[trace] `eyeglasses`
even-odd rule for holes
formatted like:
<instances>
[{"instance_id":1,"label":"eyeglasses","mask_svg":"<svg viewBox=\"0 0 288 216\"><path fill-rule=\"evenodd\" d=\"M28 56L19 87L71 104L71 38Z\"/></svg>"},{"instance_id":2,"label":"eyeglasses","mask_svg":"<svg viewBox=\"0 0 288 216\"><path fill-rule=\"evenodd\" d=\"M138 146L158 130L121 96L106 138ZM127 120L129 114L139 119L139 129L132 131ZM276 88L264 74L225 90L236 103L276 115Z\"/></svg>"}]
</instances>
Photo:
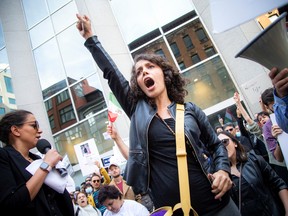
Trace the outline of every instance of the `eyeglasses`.
<instances>
[{"instance_id":1,"label":"eyeglasses","mask_svg":"<svg viewBox=\"0 0 288 216\"><path fill-rule=\"evenodd\" d=\"M95 182L99 183L100 182L99 178L98 180L94 180L91 182L95 183Z\"/></svg>"},{"instance_id":2,"label":"eyeglasses","mask_svg":"<svg viewBox=\"0 0 288 216\"><path fill-rule=\"evenodd\" d=\"M225 131L227 132L231 132L235 129L233 128L229 128L231 129L226 129Z\"/></svg>"},{"instance_id":3,"label":"eyeglasses","mask_svg":"<svg viewBox=\"0 0 288 216\"><path fill-rule=\"evenodd\" d=\"M30 124L28 125L34 128L34 129L38 131L40 127L39 128L39 124L37 120L33 121L31 121L18 124L14 124L16 125L19 126L26 124Z\"/></svg>"},{"instance_id":4,"label":"eyeglasses","mask_svg":"<svg viewBox=\"0 0 288 216\"><path fill-rule=\"evenodd\" d=\"M224 145L224 146L228 146L228 145L230 141L230 139L229 138L221 140Z\"/></svg>"},{"instance_id":5,"label":"eyeglasses","mask_svg":"<svg viewBox=\"0 0 288 216\"><path fill-rule=\"evenodd\" d=\"M34 129L38 131L39 129L39 124L37 120L34 121L22 123L24 124L28 124L34 128Z\"/></svg>"}]
</instances>

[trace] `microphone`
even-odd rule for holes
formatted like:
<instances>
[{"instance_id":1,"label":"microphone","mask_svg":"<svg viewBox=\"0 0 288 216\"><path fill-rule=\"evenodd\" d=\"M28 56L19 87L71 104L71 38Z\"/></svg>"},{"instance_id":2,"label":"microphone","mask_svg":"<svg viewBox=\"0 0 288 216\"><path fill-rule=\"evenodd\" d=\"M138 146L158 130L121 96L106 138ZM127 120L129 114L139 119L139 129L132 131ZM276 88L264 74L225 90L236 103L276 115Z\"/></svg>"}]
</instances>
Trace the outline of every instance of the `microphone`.
<instances>
[{"instance_id":1,"label":"microphone","mask_svg":"<svg viewBox=\"0 0 288 216\"><path fill-rule=\"evenodd\" d=\"M40 153L45 154L51 149L51 144L45 139L39 139L36 145L36 147ZM59 173L61 177L65 177L68 174L66 169L64 168L56 168L56 169ZM58 163L59 165L59 162Z\"/></svg>"}]
</instances>

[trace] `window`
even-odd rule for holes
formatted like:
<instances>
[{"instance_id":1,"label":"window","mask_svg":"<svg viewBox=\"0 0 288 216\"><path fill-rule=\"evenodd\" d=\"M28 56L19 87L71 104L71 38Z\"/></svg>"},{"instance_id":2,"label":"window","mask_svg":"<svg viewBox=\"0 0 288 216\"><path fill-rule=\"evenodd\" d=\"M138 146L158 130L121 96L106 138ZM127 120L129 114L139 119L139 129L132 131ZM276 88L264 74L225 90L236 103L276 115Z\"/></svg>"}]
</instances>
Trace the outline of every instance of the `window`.
<instances>
[{"instance_id":1,"label":"window","mask_svg":"<svg viewBox=\"0 0 288 216\"><path fill-rule=\"evenodd\" d=\"M155 54L160 55L163 57L165 57L165 55L162 49L159 49L155 51Z\"/></svg>"},{"instance_id":2,"label":"window","mask_svg":"<svg viewBox=\"0 0 288 216\"><path fill-rule=\"evenodd\" d=\"M178 63L178 64L180 68L180 70L182 70L186 69L186 67L183 61L181 62Z\"/></svg>"},{"instance_id":3,"label":"window","mask_svg":"<svg viewBox=\"0 0 288 216\"><path fill-rule=\"evenodd\" d=\"M45 102L46 111L50 110L50 108L51 110L53 106L52 103L52 99L50 99L46 101Z\"/></svg>"},{"instance_id":4,"label":"window","mask_svg":"<svg viewBox=\"0 0 288 216\"><path fill-rule=\"evenodd\" d=\"M3 98L4 97L0 96L0 103L3 103Z\"/></svg>"},{"instance_id":5,"label":"window","mask_svg":"<svg viewBox=\"0 0 288 216\"><path fill-rule=\"evenodd\" d=\"M16 104L16 100L13 98L8 98L9 104Z\"/></svg>"},{"instance_id":6,"label":"window","mask_svg":"<svg viewBox=\"0 0 288 216\"><path fill-rule=\"evenodd\" d=\"M4 76L5 83L6 87L6 91L9 93L14 93L12 85L12 81L10 77L8 77Z\"/></svg>"},{"instance_id":7,"label":"window","mask_svg":"<svg viewBox=\"0 0 288 216\"><path fill-rule=\"evenodd\" d=\"M208 41L208 39L203 29L201 28L197 30L196 33L198 38L201 43Z\"/></svg>"},{"instance_id":8,"label":"window","mask_svg":"<svg viewBox=\"0 0 288 216\"><path fill-rule=\"evenodd\" d=\"M170 45L170 46L174 55L176 58L180 56L181 55L178 47L176 43L175 42L171 44Z\"/></svg>"},{"instance_id":9,"label":"window","mask_svg":"<svg viewBox=\"0 0 288 216\"><path fill-rule=\"evenodd\" d=\"M4 115L5 113L5 108L1 107L0 108L0 115Z\"/></svg>"},{"instance_id":10,"label":"window","mask_svg":"<svg viewBox=\"0 0 288 216\"><path fill-rule=\"evenodd\" d=\"M189 35L187 35L183 37L183 40L188 51L189 50L191 49L194 48L194 46L191 39Z\"/></svg>"},{"instance_id":11,"label":"window","mask_svg":"<svg viewBox=\"0 0 288 216\"><path fill-rule=\"evenodd\" d=\"M52 115L48 117L51 129L55 128L54 115Z\"/></svg>"},{"instance_id":12,"label":"window","mask_svg":"<svg viewBox=\"0 0 288 216\"><path fill-rule=\"evenodd\" d=\"M216 54L215 49L212 47L208 47L210 48L205 49L205 52L207 56L208 57L212 56Z\"/></svg>"},{"instance_id":13,"label":"window","mask_svg":"<svg viewBox=\"0 0 288 216\"><path fill-rule=\"evenodd\" d=\"M70 98L69 95L68 90L66 90L62 92L57 96L57 104L59 104L69 99Z\"/></svg>"},{"instance_id":14,"label":"window","mask_svg":"<svg viewBox=\"0 0 288 216\"><path fill-rule=\"evenodd\" d=\"M195 64L201 61L198 55L199 54L195 54L191 56L192 63Z\"/></svg>"},{"instance_id":15,"label":"window","mask_svg":"<svg viewBox=\"0 0 288 216\"><path fill-rule=\"evenodd\" d=\"M60 119L61 123L63 124L71 120L75 119L75 114L74 114L72 105L70 105L66 107L60 110L59 109Z\"/></svg>"}]
</instances>

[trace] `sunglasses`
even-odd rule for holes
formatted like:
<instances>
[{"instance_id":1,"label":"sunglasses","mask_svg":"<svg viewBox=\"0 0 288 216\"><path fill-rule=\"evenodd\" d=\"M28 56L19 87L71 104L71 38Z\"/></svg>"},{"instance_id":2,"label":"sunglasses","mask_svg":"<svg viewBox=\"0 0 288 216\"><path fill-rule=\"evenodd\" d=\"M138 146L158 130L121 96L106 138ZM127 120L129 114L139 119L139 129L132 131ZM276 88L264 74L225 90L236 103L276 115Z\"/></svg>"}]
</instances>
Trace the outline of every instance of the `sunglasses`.
<instances>
[{"instance_id":1,"label":"sunglasses","mask_svg":"<svg viewBox=\"0 0 288 216\"><path fill-rule=\"evenodd\" d=\"M23 124L27 124L26 123L33 127L35 130L39 130L39 124L37 120L30 122L26 122Z\"/></svg>"},{"instance_id":2,"label":"sunglasses","mask_svg":"<svg viewBox=\"0 0 288 216\"><path fill-rule=\"evenodd\" d=\"M225 139L221 140L224 145L224 146L228 146L228 145L230 141L230 139L226 138L228 139Z\"/></svg>"},{"instance_id":3,"label":"sunglasses","mask_svg":"<svg viewBox=\"0 0 288 216\"><path fill-rule=\"evenodd\" d=\"M91 182L95 183L95 182L99 183L100 182L99 178L98 180L94 180Z\"/></svg>"},{"instance_id":4,"label":"sunglasses","mask_svg":"<svg viewBox=\"0 0 288 216\"><path fill-rule=\"evenodd\" d=\"M21 126L19 125L30 124L28 125L34 128L34 129L38 131L40 127L39 128L39 124L37 120L33 121L31 121L22 123L20 124L15 124L17 125Z\"/></svg>"},{"instance_id":5,"label":"sunglasses","mask_svg":"<svg viewBox=\"0 0 288 216\"><path fill-rule=\"evenodd\" d=\"M231 132L235 129L233 128L229 128L231 129L226 129L226 132Z\"/></svg>"}]
</instances>

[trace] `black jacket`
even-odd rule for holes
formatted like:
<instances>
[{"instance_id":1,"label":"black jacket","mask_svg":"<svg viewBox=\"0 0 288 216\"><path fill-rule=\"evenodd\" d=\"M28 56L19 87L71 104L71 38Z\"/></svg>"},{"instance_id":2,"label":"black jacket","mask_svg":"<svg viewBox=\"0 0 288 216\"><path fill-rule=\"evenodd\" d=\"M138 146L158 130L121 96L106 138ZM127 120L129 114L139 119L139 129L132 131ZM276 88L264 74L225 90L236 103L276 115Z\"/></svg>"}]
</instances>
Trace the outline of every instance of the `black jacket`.
<instances>
[{"instance_id":1,"label":"black jacket","mask_svg":"<svg viewBox=\"0 0 288 216\"><path fill-rule=\"evenodd\" d=\"M33 176L25 169L30 163L24 159L22 155L11 146L0 148L0 171L1 175L0 182L0 209L8 215L15 215L46 216L73 216L74 212L73 205L69 194L66 189L63 194L60 194L43 184L40 190L34 199L31 202L29 192L26 186L26 182ZM31 153L28 155L33 159L39 159L40 157ZM53 209L56 209L56 213L52 213Z\"/></svg>"},{"instance_id":2,"label":"black jacket","mask_svg":"<svg viewBox=\"0 0 288 216\"><path fill-rule=\"evenodd\" d=\"M243 216L257 215L266 216L279 216L283 215L283 207L279 197L278 192L283 189L287 189L287 185L285 183L275 172L270 166L263 158L264 157L257 155L253 150L249 152L248 161L243 164L242 171L242 178L246 180L246 181L250 187L249 191L244 192L243 189L241 190L242 194L241 199L242 200L241 205L242 210L241 212ZM233 187L231 197L238 206L239 198L239 190L238 192L239 184L236 188ZM243 195L249 193L249 200ZM253 199L250 197L253 196Z\"/></svg>"},{"instance_id":3,"label":"black jacket","mask_svg":"<svg viewBox=\"0 0 288 216\"><path fill-rule=\"evenodd\" d=\"M148 139L148 130L152 119L158 111L143 100L139 100L137 104L133 104L129 97L131 90L128 82L120 72L109 55L106 52L95 35L86 40L85 45L91 53L94 59L103 73L104 78L108 80L108 83L119 103L131 121L130 128L130 142L129 157L125 171L125 175L128 185L133 186L133 189L136 194L148 192L149 187L150 171L149 162ZM230 173L230 167L226 149L218 138L212 127L210 125L206 116L202 110L192 103L185 103L185 134L192 145L204 173L206 174L213 169L214 171L223 170ZM176 105L177 104L173 103L168 107L171 115L175 120ZM204 156L207 155L208 159Z\"/></svg>"}]
</instances>

